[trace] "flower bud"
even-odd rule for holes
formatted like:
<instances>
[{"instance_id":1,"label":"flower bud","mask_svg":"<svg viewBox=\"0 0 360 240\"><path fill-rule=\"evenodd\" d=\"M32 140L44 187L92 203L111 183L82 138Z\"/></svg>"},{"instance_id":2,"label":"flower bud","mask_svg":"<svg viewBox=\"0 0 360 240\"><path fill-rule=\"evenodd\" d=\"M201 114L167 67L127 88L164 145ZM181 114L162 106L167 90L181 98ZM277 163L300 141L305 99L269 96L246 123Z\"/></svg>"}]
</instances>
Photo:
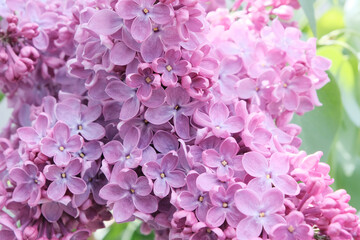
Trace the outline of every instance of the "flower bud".
<instances>
[{"instance_id":1,"label":"flower bud","mask_svg":"<svg viewBox=\"0 0 360 240\"><path fill-rule=\"evenodd\" d=\"M24 25L21 30L22 35L26 38L31 39L39 35L38 26L38 24L34 23L28 23Z\"/></svg>"},{"instance_id":2,"label":"flower bud","mask_svg":"<svg viewBox=\"0 0 360 240\"><path fill-rule=\"evenodd\" d=\"M36 240L38 236L38 232L36 227L32 226L28 226L24 229L23 234L23 236L24 240Z\"/></svg>"}]
</instances>

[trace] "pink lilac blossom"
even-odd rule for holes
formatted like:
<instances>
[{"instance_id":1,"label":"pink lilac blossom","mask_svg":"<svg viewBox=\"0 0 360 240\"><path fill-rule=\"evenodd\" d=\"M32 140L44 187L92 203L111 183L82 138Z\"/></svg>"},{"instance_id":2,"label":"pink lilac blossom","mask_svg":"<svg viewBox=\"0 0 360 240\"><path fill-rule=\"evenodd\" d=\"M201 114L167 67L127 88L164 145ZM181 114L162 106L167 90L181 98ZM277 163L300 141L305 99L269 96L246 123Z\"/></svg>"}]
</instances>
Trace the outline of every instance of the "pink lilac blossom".
<instances>
[{"instance_id":1,"label":"pink lilac blossom","mask_svg":"<svg viewBox=\"0 0 360 240\"><path fill-rule=\"evenodd\" d=\"M334 181L329 175L330 167L320 160L322 153L308 154L299 150L301 128L291 122L294 113L301 115L320 105L316 92L329 81L326 71L331 65L329 60L316 55L316 39L301 40L301 32L291 17L300 6L297 0L237 0L231 10L225 8L225 1L169 0L116 0L110 1L12 0L0 3L0 89L5 95L13 112L11 120L0 136L0 240L43 239L85 240L97 229L105 227L104 222L114 217L118 223L140 219L143 223L140 230L145 234L155 231L156 239L200 239L330 239L341 240L360 239L359 217L349 203L350 197L345 190L332 190L330 186Z\"/></svg>"}]
</instances>

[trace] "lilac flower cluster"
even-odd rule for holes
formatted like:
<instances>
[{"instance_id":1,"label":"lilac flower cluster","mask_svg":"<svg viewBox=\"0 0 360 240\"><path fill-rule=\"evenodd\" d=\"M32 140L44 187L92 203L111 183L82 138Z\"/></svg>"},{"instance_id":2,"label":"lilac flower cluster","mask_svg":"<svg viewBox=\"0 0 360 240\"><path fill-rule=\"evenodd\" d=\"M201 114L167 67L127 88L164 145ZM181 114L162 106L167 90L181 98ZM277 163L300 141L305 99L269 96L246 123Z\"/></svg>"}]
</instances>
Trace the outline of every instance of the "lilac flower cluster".
<instances>
[{"instance_id":1,"label":"lilac flower cluster","mask_svg":"<svg viewBox=\"0 0 360 240\"><path fill-rule=\"evenodd\" d=\"M297 137L302 128L290 122L294 113L302 114L321 104L315 92L329 81L325 71L330 67L330 61L316 55L315 38L302 42L300 31L291 20L293 10L299 7L297 1L236 1L231 14L220 2L188 0L106 0L64 1L10 0L0 10L1 19L0 51L1 61L0 86L14 109L12 119L0 137L0 239L85 239L113 216L116 222L143 220L141 230L145 234L155 231L157 239L306 239L360 239L360 221L355 209L348 205L350 197L344 190L333 191L329 186L334 182L329 175L329 165L320 162L321 152L310 155L298 150L302 140Z\"/></svg>"}]
</instances>

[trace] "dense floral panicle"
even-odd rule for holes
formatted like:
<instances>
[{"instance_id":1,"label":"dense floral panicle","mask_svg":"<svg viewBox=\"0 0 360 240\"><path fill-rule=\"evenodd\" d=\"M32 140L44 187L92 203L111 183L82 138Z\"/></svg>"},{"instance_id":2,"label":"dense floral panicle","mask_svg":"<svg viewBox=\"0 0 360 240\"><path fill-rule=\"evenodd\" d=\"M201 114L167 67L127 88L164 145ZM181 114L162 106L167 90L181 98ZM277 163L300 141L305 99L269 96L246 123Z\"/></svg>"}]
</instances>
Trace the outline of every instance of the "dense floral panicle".
<instances>
[{"instance_id":1,"label":"dense floral panicle","mask_svg":"<svg viewBox=\"0 0 360 240\"><path fill-rule=\"evenodd\" d=\"M294 11L300 7L298 0L237 0L230 11L225 8L225 1L169 0L116 0L112 1L13 0L0 3L0 88L14 109L9 125L2 131L0 142L0 210L0 225L0 239L49 239L84 240L113 216L118 223L138 219L143 221L142 232L148 234L154 229L157 239L209 239L350 239L360 240L360 222L355 209L348 205L350 197L344 190L333 191L330 187L334 180L329 176L330 166L320 162L321 152L309 155L299 149L301 127L291 123L293 114L302 114L320 105L316 91L330 81L325 71L330 68L331 61L316 55L316 39L302 40L297 23L291 21Z\"/></svg>"}]
</instances>

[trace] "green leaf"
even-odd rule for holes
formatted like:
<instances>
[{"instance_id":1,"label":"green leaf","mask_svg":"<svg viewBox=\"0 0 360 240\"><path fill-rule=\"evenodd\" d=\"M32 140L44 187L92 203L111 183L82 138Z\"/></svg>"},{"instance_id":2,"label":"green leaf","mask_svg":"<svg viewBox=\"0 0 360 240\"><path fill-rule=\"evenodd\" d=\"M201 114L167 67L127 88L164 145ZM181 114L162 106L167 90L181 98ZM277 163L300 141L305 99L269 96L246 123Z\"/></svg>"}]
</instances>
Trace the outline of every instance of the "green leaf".
<instances>
[{"instance_id":1,"label":"green leaf","mask_svg":"<svg viewBox=\"0 0 360 240\"><path fill-rule=\"evenodd\" d=\"M349 61L349 57L343 55L343 46L327 46L319 48L318 53L320 55L329 58L332 62L331 71L334 75L337 83L339 87L344 108L349 117L356 126L360 127L360 107L358 103L355 90L356 84L355 85L357 73L357 69L354 69L351 62Z\"/></svg>"},{"instance_id":2,"label":"green leaf","mask_svg":"<svg viewBox=\"0 0 360 240\"><path fill-rule=\"evenodd\" d=\"M343 117L344 115L343 122L339 130L337 140L334 145L333 150L331 154L331 175L335 180L334 187L338 189L345 188L351 196L350 204L360 210L360 194L358 185L357 185L360 181L360 174L358 174L360 171L360 129L354 125L345 112L344 111Z\"/></svg>"},{"instance_id":3,"label":"green leaf","mask_svg":"<svg viewBox=\"0 0 360 240\"><path fill-rule=\"evenodd\" d=\"M114 223L116 224L111 225L110 230L104 238L104 240L153 240L155 237L153 231L150 235L145 235L141 234L140 230L141 222L140 220L135 220L134 222L118 224Z\"/></svg>"},{"instance_id":4,"label":"green leaf","mask_svg":"<svg viewBox=\"0 0 360 240\"><path fill-rule=\"evenodd\" d=\"M299 2L303 9L307 18L311 29L315 37L317 36L316 23L314 7L314 0L299 0Z\"/></svg>"},{"instance_id":5,"label":"green leaf","mask_svg":"<svg viewBox=\"0 0 360 240\"><path fill-rule=\"evenodd\" d=\"M307 113L302 116L294 116L293 122L296 123L302 127L302 131L299 136L302 140L302 144L300 148L308 153L313 153L320 150L324 153L323 159L327 160L335 137L340 125L342 117L342 108L339 90L334 78L330 75L331 82L318 91L318 96L323 105L323 106L315 108L313 111Z\"/></svg>"}]
</instances>

